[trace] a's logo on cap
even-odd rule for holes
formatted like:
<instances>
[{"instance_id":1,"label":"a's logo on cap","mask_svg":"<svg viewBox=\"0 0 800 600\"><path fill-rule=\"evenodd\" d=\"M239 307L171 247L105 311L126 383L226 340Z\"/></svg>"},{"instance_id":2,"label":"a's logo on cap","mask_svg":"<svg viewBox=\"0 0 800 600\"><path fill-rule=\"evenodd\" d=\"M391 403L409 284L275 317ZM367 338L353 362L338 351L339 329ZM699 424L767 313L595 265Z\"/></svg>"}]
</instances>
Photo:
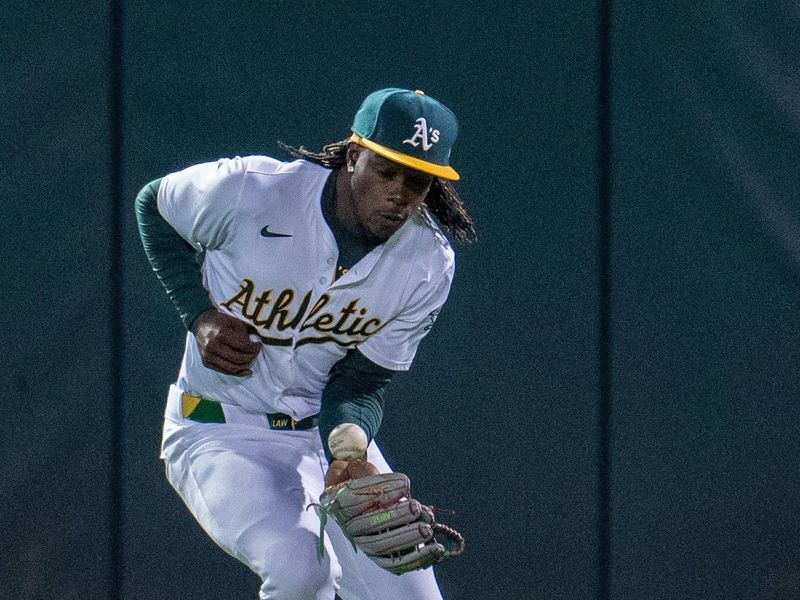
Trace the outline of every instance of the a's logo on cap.
<instances>
[{"instance_id":1,"label":"a's logo on cap","mask_svg":"<svg viewBox=\"0 0 800 600\"><path fill-rule=\"evenodd\" d=\"M409 139L403 140L402 143L411 145L417 148L421 144L424 151L428 151L433 145L438 142L440 133L439 130L432 128L429 129L425 118L421 116L416 122L414 134Z\"/></svg>"}]
</instances>

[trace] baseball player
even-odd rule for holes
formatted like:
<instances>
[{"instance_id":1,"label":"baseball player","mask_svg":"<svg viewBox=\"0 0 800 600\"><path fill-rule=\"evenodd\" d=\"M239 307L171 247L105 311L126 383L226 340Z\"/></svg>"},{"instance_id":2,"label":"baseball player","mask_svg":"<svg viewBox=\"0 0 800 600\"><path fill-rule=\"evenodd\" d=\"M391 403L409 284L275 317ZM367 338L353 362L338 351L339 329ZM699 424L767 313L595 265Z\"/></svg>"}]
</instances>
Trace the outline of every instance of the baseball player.
<instances>
[{"instance_id":1,"label":"baseball player","mask_svg":"<svg viewBox=\"0 0 800 600\"><path fill-rule=\"evenodd\" d=\"M448 295L454 271L454 255L442 229L461 242L474 238L474 224L450 181L460 178L448 160L458 131L453 112L423 92L392 88L370 93L356 113L349 138L317 152L287 147L297 160L284 162L260 155L195 165L147 184L136 197L136 212L144 250L188 331L180 374L168 394L161 448L168 479L210 538L262 577L261 599L426 600L441 598L431 565L452 552L433 535L442 531L429 509L411 499L405 476L393 474L373 440L381 423L385 390L394 373L407 370ZM329 433L342 423L356 424L369 444L363 456L335 461L328 445ZM389 486L398 485L397 499L385 505L347 506L354 497L387 498Z\"/></svg>"}]
</instances>

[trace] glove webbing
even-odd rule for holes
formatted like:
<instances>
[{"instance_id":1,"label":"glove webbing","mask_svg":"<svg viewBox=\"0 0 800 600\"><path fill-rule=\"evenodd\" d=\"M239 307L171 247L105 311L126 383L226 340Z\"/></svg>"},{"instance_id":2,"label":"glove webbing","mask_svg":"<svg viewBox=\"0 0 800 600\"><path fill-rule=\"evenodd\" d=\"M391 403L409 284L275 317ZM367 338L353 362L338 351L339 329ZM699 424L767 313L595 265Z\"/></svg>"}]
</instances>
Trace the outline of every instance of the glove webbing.
<instances>
[{"instance_id":1,"label":"glove webbing","mask_svg":"<svg viewBox=\"0 0 800 600\"><path fill-rule=\"evenodd\" d=\"M451 541L456 544L456 548L445 548L445 557L452 557L457 556L462 553L465 547L465 543L462 535L454 529L444 524L434 523L433 528L434 534L438 533L442 533Z\"/></svg>"}]
</instances>

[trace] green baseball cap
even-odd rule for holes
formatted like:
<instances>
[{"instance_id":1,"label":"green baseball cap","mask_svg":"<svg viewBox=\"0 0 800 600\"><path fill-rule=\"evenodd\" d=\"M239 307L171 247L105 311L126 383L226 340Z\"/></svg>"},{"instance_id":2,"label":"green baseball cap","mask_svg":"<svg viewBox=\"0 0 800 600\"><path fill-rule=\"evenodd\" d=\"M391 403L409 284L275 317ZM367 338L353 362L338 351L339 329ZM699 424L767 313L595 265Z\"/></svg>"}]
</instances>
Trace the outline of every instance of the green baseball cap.
<instances>
[{"instance_id":1,"label":"green baseball cap","mask_svg":"<svg viewBox=\"0 0 800 600\"><path fill-rule=\"evenodd\" d=\"M372 93L364 100L356 114L351 129L354 135L349 139L392 161L447 180L458 180L461 176L449 165L450 153L458 132L458 124L453 112L436 100L419 90L414 91L398 88L385 88Z\"/></svg>"}]
</instances>

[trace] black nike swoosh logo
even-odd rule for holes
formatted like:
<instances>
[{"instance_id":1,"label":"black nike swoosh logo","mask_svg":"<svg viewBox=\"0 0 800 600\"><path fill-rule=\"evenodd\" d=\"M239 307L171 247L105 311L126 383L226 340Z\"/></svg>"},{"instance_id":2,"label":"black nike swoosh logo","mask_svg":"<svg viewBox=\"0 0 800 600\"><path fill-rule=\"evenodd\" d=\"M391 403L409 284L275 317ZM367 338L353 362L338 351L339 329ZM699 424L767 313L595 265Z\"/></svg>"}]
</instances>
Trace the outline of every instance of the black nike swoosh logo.
<instances>
[{"instance_id":1,"label":"black nike swoosh logo","mask_svg":"<svg viewBox=\"0 0 800 600\"><path fill-rule=\"evenodd\" d=\"M276 232L269 231L269 225L267 225L262 228L260 232L261 236L266 237L282 237L280 238L288 237L292 237L292 234L274 233Z\"/></svg>"}]
</instances>

